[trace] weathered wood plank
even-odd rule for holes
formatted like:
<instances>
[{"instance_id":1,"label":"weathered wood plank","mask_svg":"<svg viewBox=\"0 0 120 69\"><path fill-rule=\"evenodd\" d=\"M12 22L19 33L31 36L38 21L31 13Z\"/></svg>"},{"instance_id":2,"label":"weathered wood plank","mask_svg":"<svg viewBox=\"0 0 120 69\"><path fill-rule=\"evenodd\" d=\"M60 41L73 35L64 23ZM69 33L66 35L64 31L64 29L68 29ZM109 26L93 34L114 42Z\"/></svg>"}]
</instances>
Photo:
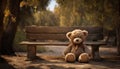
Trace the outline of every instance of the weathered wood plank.
<instances>
[{"instance_id":1,"label":"weathered wood plank","mask_svg":"<svg viewBox=\"0 0 120 69\"><path fill-rule=\"evenodd\" d=\"M87 40L98 40L103 39L103 33L100 33L104 30L100 27L64 27L50 26L51 27L45 26L27 26L26 29L26 35L28 39L32 39L43 40L50 40L48 39L55 40L66 40L67 38L66 37L66 33L75 29L80 29L87 30L89 33L88 38L87 36Z\"/></svg>"},{"instance_id":2,"label":"weathered wood plank","mask_svg":"<svg viewBox=\"0 0 120 69\"><path fill-rule=\"evenodd\" d=\"M34 45L30 45L28 46L27 47L27 58L28 56L27 60L32 60L36 58L36 46Z\"/></svg>"},{"instance_id":3,"label":"weathered wood plank","mask_svg":"<svg viewBox=\"0 0 120 69\"><path fill-rule=\"evenodd\" d=\"M67 40L68 42L67 36L66 38L66 33L62 34L44 34L46 33L38 34L33 34L27 33L26 36L27 39L29 39L33 40L31 39L35 40L33 39L38 40ZM99 40L103 39L103 35L101 34L89 34L86 40L93 41Z\"/></svg>"},{"instance_id":4,"label":"weathered wood plank","mask_svg":"<svg viewBox=\"0 0 120 69\"><path fill-rule=\"evenodd\" d=\"M41 46L45 45L52 46L50 45L61 46L66 46L70 43L68 42L33 42L27 41L23 41L19 43L22 45L43 45Z\"/></svg>"},{"instance_id":5,"label":"weathered wood plank","mask_svg":"<svg viewBox=\"0 0 120 69\"><path fill-rule=\"evenodd\" d=\"M23 41L19 43L22 45L45 45L52 46L50 45L62 46L66 46L70 43L68 42L62 42L58 41L57 43L57 41L49 42L40 42L28 41ZM107 43L100 41L101 42L95 41L85 41L84 44L89 45L105 45Z\"/></svg>"},{"instance_id":6,"label":"weathered wood plank","mask_svg":"<svg viewBox=\"0 0 120 69\"><path fill-rule=\"evenodd\" d=\"M66 36L66 34L46 34L42 33L44 34L28 34L26 35L27 39L32 39L35 40L33 39L40 40L68 40Z\"/></svg>"},{"instance_id":7,"label":"weathered wood plank","mask_svg":"<svg viewBox=\"0 0 120 69\"><path fill-rule=\"evenodd\" d=\"M51 34L52 33L56 34L54 33L60 33L58 34L65 33L66 33L75 29L87 30L89 33L101 33L101 31L103 31L101 27L65 27L51 26L27 26L26 28L26 32L29 33L40 33L38 34L43 33L49 34L50 33Z\"/></svg>"}]
</instances>

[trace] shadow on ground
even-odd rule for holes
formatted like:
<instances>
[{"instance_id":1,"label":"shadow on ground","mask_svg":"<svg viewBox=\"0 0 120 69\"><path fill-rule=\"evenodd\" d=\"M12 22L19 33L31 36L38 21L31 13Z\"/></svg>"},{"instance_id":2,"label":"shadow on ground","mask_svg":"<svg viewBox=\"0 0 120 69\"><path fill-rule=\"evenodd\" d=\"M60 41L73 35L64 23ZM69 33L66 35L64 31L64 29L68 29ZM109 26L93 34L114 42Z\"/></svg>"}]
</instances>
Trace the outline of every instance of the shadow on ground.
<instances>
[{"instance_id":1,"label":"shadow on ground","mask_svg":"<svg viewBox=\"0 0 120 69\"><path fill-rule=\"evenodd\" d=\"M0 69L16 69L11 65L6 61L6 60L1 57L0 58Z\"/></svg>"},{"instance_id":2,"label":"shadow on ground","mask_svg":"<svg viewBox=\"0 0 120 69\"><path fill-rule=\"evenodd\" d=\"M98 61L92 60L88 63L81 63L77 62L73 63L68 63L64 61L64 57L62 56L58 56L61 55L61 51L59 52L60 51L56 52L57 51L53 52L41 53L37 53L38 59L31 61L26 61L26 52L22 53L21 52L17 53L16 52L17 56L1 56L4 58L4 62L0 62L0 69L120 69L120 56L117 56L116 51L116 47L115 49L111 48L100 48L100 54L102 58L102 60ZM60 50L62 50L61 48ZM54 55L56 56L53 56Z\"/></svg>"}]
</instances>

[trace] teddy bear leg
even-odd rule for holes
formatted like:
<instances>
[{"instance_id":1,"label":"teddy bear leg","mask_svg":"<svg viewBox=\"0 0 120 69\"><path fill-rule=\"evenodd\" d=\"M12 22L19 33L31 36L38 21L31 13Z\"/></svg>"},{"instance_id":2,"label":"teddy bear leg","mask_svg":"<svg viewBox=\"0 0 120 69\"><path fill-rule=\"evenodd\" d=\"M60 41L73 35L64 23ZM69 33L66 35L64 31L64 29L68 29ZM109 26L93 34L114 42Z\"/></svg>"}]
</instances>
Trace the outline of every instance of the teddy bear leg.
<instances>
[{"instance_id":1,"label":"teddy bear leg","mask_svg":"<svg viewBox=\"0 0 120 69\"><path fill-rule=\"evenodd\" d=\"M89 60L89 56L88 53L83 53L79 56L78 61L81 62L85 63L89 62L90 58Z\"/></svg>"},{"instance_id":2,"label":"teddy bear leg","mask_svg":"<svg viewBox=\"0 0 120 69\"><path fill-rule=\"evenodd\" d=\"M67 55L66 53L65 60L67 62L71 62L69 63L75 62L76 58L74 53L68 53Z\"/></svg>"}]
</instances>

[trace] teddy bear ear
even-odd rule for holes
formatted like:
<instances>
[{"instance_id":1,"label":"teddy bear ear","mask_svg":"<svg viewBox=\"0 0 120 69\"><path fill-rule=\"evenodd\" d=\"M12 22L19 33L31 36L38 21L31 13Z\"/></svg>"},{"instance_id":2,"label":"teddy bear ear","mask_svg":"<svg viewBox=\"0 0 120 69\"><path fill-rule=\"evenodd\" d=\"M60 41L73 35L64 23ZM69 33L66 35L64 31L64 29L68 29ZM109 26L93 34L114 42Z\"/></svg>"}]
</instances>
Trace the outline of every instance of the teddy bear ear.
<instances>
[{"instance_id":1,"label":"teddy bear ear","mask_svg":"<svg viewBox=\"0 0 120 69\"><path fill-rule=\"evenodd\" d=\"M84 30L82 31L85 36L89 35L88 34L88 31Z\"/></svg>"},{"instance_id":2,"label":"teddy bear ear","mask_svg":"<svg viewBox=\"0 0 120 69\"><path fill-rule=\"evenodd\" d=\"M66 35L67 38L70 39L71 33L72 32L68 32Z\"/></svg>"}]
</instances>

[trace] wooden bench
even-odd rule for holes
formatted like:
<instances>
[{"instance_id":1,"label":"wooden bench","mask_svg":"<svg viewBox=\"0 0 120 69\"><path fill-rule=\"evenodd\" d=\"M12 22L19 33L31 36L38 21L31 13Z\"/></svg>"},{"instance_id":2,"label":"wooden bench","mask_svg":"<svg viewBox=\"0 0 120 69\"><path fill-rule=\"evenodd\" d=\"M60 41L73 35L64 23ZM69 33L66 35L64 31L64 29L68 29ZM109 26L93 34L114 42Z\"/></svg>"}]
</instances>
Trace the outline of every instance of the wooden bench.
<instances>
[{"instance_id":1,"label":"wooden bench","mask_svg":"<svg viewBox=\"0 0 120 69\"><path fill-rule=\"evenodd\" d=\"M87 38L87 39L84 44L89 45L91 45L92 51L93 59L100 59L99 50L99 46L107 44L103 41L100 40L103 40L103 31L102 33L103 29L100 27L65 27L49 26L28 26L25 28L26 36L27 41L23 41L19 43L22 45L27 45L27 56L28 60L32 60L36 58L36 46L52 46L50 45L59 46L67 46L69 43L67 38L66 37L66 33L75 29L83 29L88 31L89 33L88 37ZM50 40L52 41L49 41Z\"/></svg>"}]
</instances>

